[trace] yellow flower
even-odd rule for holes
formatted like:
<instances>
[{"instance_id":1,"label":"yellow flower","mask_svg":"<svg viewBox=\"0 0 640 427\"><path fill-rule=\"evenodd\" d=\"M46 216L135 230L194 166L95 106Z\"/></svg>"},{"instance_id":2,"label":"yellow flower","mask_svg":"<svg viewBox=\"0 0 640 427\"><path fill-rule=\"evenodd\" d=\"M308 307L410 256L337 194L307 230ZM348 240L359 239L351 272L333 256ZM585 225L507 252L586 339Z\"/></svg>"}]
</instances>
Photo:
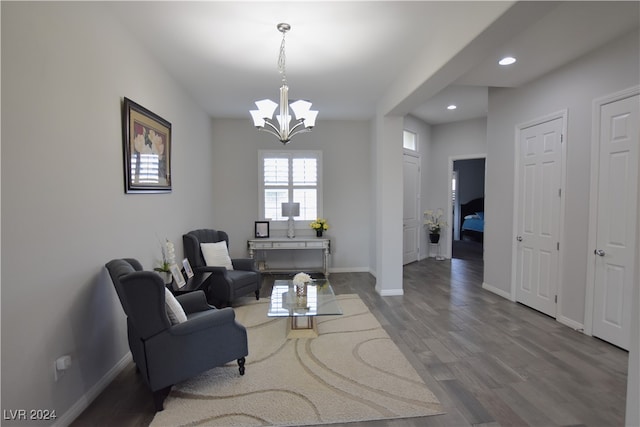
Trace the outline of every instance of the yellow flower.
<instances>
[{"instance_id":1,"label":"yellow flower","mask_svg":"<svg viewBox=\"0 0 640 427\"><path fill-rule=\"evenodd\" d=\"M324 230L328 230L329 226L326 219L319 218L314 221L310 223L310 227L315 230L319 230L320 229Z\"/></svg>"}]
</instances>

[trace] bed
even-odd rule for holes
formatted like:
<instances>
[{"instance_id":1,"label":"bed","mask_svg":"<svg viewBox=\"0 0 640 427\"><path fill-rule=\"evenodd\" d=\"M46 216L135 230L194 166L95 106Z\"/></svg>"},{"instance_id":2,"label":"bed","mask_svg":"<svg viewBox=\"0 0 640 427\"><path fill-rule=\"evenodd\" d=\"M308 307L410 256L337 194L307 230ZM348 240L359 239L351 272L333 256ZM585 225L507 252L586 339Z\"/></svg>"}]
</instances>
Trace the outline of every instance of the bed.
<instances>
[{"instance_id":1,"label":"bed","mask_svg":"<svg viewBox=\"0 0 640 427\"><path fill-rule=\"evenodd\" d=\"M465 240L465 238L476 241L483 242L484 224L484 197L471 200L467 203L461 205L461 216L463 220L460 231L461 240Z\"/></svg>"}]
</instances>

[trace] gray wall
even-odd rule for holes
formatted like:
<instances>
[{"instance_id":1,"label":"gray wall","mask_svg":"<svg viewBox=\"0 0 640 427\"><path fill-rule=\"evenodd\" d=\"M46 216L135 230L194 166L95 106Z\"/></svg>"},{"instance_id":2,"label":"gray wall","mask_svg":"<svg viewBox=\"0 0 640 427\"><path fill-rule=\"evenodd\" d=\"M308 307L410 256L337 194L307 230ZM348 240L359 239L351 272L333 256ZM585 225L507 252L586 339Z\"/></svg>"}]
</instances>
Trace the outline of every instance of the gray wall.
<instances>
[{"instance_id":1,"label":"gray wall","mask_svg":"<svg viewBox=\"0 0 640 427\"><path fill-rule=\"evenodd\" d=\"M231 250L235 256L243 253L257 215L257 148L271 148L277 142L240 121L216 119L212 121L98 3L34 3L2 2L2 325L2 366L3 408L55 408L59 415L79 408L126 359L127 349L124 314L102 265L112 257L135 256L151 269L161 255L157 239L170 238L182 256L181 233L195 227L225 227L232 235ZM430 140L423 162L422 206L437 207L447 204L445 159L455 155L483 152L487 143L487 201L494 223L486 226L492 240L485 253L485 282L506 291L510 285L511 233L497 224L511 224L514 125L563 108L569 108L569 132L566 241L574 254L566 257L563 314L582 323L584 306L586 225L588 187L591 99L638 83L638 37L636 33L524 88L491 90L489 119L430 127L421 124L418 133ZM295 140L300 148L324 150L325 215L333 226L329 236L335 239L333 265L337 269L378 269L376 241L370 237L386 217L378 213L377 188L385 183L375 180L385 165L372 147L385 138L376 134L376 122L320 122L314 132ZM126 95L173 123L173 193L163 195L123 195L120 101ZM73 366L59 382L53 382L53 361L62 354L72 354ZM490 137L476 145L485 126Z\"/></svg>"},{"instance_id":2,"label":"gray wall","mask_svg":"<svg viewBox=\"0 0 640 427\"><path fill-rule=\"evenodd\" d=\"M486 125L486 118L469 120L432 126L431 131L431 141L430 156L427 167L428 171L425 178L428 186L427 193L427 200L423 203L430 209L442 208L446 212L450 201L449 196L450 182L449 167L452 160L458 158L480 157L487 152ZM442 254L450 257L451 251L451 231L450 227L451 221L447 220L448 224L446 238L441 240Z\"/></svg>"},{"instance_id":3,"label":"gray wall","mask_svg":"<svg viewBox=\"0 0 640 427\"><path fill-rule=\"evenodd\" d=\"M210 119L98 3L2 2L2 401L3 409L35 408L56 409L59 418L74 404L80 404L128 354L124 314L103 265L114 257L136 257L148 268L152 268L161 256L158 239L170 238L182 256L181 233L195 224L206 226L215 224L211 162L214 157ZM173 123L173 193L157 195L124 195L120 102L125 95ZM53 378L53 360L66 353L71 355L73 366L57 383Z\"/></svg>"},{"instance_id":4,"label":"gray wall","mask_svg":"<svg viewBox=\"0 0 640 427\"><path fill-rule=\"evenodd\" d=\"M103 265L112 258L137 257L150 270L160 259L159 239L169 238L175 243L178 257L182 257L181 235L188 229L215 226L230 232L232 255L246 255L246 239L253 236L253 224L258 214L257 177L258 149L277 149L282 145L267 133L257 133L248 120L211 120L99 3L2 3L2 300L2 366L3 408L55 408L59 417L78 411L127 360L125 316ZM320 122L314 132L297 137L295 149L322 149L324 169L324 216L328 217L333 245L332 266L335 271L369 271L371 184L371 126L367 121ZM173 193L157 195L124 195L120 101L125 95L173 123ZM63 354L71 354L74 366L56 383L53 379L53 361Z\"/></svg>"},{"instance_id":5,"label":"gray wall","mask_svg":"<svg viewBox=\"0 0 640 427\"><path fill-rule=\"evenodd\" d=\"M229 231L231 254L237 256L247 256L246 240L253 237L254 221L258 220L258 150L321 150L323 166L323 217L327 219L330 228L325 235L332 240L331 271L369 271L368 249L371 243L369 228L372 217L368 208L371 203L370 126L368 121L320 121L312 132L299 135L285 147L273 136L264 132L259 132L245 119L213 119L213 156L210 166L213 172L213 196L203 194L212 205L216 220L216 227ZM311 253L306 257L296 254L295 265L318 265L318 254ZM315 231L299 224L295 236L314 236ZM286 236L286 230L271 229L271 235ZM267 255L274 265L279 255L272 252ZM294 256L289 251L282 256Z\"/></svg>"},{"instance_id":6,"label":"gray wall","mask_svg":"<svg viewBox=\"0 0 640 427\"><path fill-rule=\"evenodd\" d=\"M584 324L587 262L587 239L589 199L592 101L596 98L639 84L639 44L638 33L634 32L609 44L538 80L517 89L489 89L488 142L486 187L485 260L484 280L486 284L508 294L511 286L512 231L514 196L514 160L515 130L517 125L564 109L568 110L566 190L566 205L564 222L563 255L563 264L559 300L558 317L579 325Z\"/></svg>"}]
</instances>

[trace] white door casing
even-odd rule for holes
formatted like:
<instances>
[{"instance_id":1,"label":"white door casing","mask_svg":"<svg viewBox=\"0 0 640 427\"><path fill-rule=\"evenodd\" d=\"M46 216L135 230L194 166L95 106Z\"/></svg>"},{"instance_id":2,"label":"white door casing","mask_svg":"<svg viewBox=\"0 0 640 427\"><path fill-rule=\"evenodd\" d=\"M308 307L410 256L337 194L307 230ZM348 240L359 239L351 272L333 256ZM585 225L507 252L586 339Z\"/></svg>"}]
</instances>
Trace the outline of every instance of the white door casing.
<instances>
[{"instance_id":1,"label":"white door casing","mask_svg":"<svg viewBox=\"0 0 640 427\"><path fill-rule=\"evenodd\" d=\"M420 207L420 158L410 154L403 154L403 172L404 178L403 189L404 193L403 200L403 264L407 264L418 260L421 225L422 221L419 213Z\"/></svg>"},{"instance_id":2,"label":"white door casing","mask_svg":"<svg viewBox=\"0 0 640 427\"><path fill-rule=\"evenodd\" d=\"M516 255L514 276L515 300L555 318L557 314L557 300L560 271L560 256L561 216L563 211L561 202L562 196L564 161L563 134L566 113L561 113L519 128L518 135L517 166L517 186L515 228L515 251Z\"/></svg>"},{"instance_id":3,"label":"white door casing","mask_svg":"<svg viewBox=\"0 0 640 427\"><path fill-rule=\"evenodd\" d=\"M587 296L585 328L586 332L625 349L630 349L632 298L636 265L634 259L637 248L636 233L637 209L638 173L637 165L640 140L639 123L639 100L638 90L632 90L594 101L594 136L592 156L597 154L597 159L591 159L594 167L592 182L595 200L591 208L589 248L589 274L590 285L587 290Z\"/></svg>"}]
</instances>

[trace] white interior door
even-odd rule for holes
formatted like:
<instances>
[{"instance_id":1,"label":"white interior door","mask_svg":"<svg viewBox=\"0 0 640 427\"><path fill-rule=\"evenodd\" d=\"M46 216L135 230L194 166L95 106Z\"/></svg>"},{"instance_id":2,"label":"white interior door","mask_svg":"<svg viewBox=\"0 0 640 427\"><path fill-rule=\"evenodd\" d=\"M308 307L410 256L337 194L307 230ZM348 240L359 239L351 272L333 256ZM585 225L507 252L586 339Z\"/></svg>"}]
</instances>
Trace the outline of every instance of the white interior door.
<instances>
[{"instance_id":1,"label":"white interior door","mask_svg":"<svg viewBox=\"0 0 640 427\"><path fill-rule=\"evenodd\" d=\"M593 317L593 335L628 350L630 344L632 297L635 264L637 203L638 170L639 120L639 95L602 105L600 109L599 159L596 247L594 251L595 275Z\"/></svg>"},{"instance_id":2,"label":"white interior door","mask_svg":"<svg viewBox=\"0 0 640 427\"><path fill-rule=\"evenodd\" d=\"M418 260L419 241L421 225L421 218L419 214L420 202L419 204L420 185L419 187L420 179L419 158L408 154L404 154L403 159L404 190L403 203L403 264L407 264Z\"/></svg>"},{"instance_id":3,"label":"white interior door","mask_svg":"<svg viewBox=\"0 0 640 427\"><path fill-rule=\"evenodd\" d=\"M559 117L545 122L521 129L519 137L519 183L516 236L517 243L515 280L516 284L516 300L548 315L556 318L557 288L559 272L559 257L560 203L562 180L562 140L563 118Z\"/></svg>"}]
</instances>

